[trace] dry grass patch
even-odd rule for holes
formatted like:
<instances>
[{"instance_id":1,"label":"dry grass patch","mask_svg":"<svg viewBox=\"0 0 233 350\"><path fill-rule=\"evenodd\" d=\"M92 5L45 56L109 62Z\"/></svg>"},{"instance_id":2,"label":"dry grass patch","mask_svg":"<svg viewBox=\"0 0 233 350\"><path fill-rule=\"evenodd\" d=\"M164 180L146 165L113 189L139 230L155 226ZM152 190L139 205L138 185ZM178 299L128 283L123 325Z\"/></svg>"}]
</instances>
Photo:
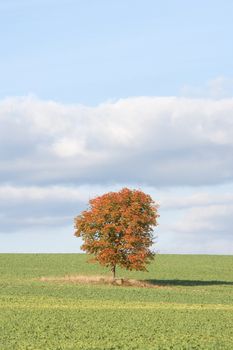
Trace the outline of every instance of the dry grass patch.
<instances>
[{"instance_id":1,"label":"dry grass patch","mask_svg":"<svg viewBox=\"0 0 233 350\"><path fill-rule=\"evenodd\" d=\"M42 277L41 276L40 281L45 282L56 282L65 283L92 284L103 284L108 285L123 286L132 287L151 288L155 288L162 287L148 282L138 280L130 279L117 278L115 279L111 277L103 276L96 276L74 275L66 275L68 276L60 277Z\"/></svg>"}]
</instances>

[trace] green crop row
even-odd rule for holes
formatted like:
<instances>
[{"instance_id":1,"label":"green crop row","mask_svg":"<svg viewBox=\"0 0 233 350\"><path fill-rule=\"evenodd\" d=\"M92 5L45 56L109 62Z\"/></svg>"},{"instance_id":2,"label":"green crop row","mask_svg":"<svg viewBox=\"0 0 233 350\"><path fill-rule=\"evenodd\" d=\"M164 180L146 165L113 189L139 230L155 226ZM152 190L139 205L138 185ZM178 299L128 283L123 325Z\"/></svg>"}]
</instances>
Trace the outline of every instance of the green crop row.
<instances>
[{"instance_id":1,"label":"green crop row","mask_svg":"<svg viewBox=\"0 0 233 350\"><path fill-rule=\"evenodd\" d=\"M102 285L92 285L63 282L62 283L41 281L41 277L72 275L103 275L108 274L107 270L86 262L87 256L79 254L0 254L0 350L42 350L91 349L96 350L125 349L129 350L176 349L233 349L233 256L199 256L159 255L151 265L148 273L118 271L118 276L148 280L156 288L143 288Z\"/></svg>"}]
</instances>

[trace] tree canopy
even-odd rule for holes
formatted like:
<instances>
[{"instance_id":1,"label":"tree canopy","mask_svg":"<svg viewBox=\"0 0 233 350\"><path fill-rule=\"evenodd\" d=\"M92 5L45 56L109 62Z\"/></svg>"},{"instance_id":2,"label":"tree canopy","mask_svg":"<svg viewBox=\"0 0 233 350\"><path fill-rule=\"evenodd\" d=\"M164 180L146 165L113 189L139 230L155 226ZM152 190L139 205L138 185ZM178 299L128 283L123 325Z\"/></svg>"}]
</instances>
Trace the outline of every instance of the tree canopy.
<instances>
[{"instance_id":1,"label":"tree canopy","mask_svg":"<svg viewBox=\"0 0 233 350\"><path fill-rule=\"evenodd\" d=\"M75 218L75 236L83 238L83 244L81 249L94 256L94 260L105 266L110 267L114 277L117 265L130 270L146 270L146 264L155 257L153 251L150 249L153 243L153 228L158 225L157 221L158 217L158 205L155 204L150 195L146 194L139 190L132 190L124 188L118 192L110 192L89 201L89 208Z\"/></svg>"}]
</instances>

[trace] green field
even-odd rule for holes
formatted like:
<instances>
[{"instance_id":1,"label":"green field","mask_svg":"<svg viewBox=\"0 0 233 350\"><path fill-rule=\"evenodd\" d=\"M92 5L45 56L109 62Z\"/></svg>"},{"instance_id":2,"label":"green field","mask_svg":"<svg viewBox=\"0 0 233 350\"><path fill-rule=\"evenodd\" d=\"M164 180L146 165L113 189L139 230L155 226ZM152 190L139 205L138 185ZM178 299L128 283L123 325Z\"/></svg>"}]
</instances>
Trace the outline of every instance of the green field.
<instances>
[{"instance_id":1,"label":"green field","mask_svg":"<svg viewBox=\"0 0 233 350\"><path fill-rule=\"evenodd\" d=\"M0 350L27 349L50 350L67 349L143 349L147 350L156 349L233 349L233 256L159 255L151 265L149 273L118 271L118 276L147 280L159 286L159 288L143 288L100 285L70 284L50 282L42 282L38 279L43 276L59 276L79 274L96 275L109 273L95 264L87 264L85 255L77 254L0 254Z\"/></svg>"}]
</instances>

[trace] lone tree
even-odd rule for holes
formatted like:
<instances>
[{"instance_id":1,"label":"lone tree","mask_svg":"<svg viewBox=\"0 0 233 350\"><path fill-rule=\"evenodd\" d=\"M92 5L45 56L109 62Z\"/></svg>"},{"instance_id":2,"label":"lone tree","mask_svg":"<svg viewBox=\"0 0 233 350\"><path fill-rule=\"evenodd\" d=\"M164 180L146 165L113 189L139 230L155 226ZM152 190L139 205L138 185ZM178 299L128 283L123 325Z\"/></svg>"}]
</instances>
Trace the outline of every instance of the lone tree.
<instances>
[{"instance_id":1,"label":"lone tree","mask_svg":"<svg viewBox=\"0 0 233 350\"><path fill-rule=\"evenodd\" d=\"M94 260L105 266L110 268L115 279L117 265L128 270L142 270L146 271L145 265L154 258L154 253L149 249L153 243L153 227L157 225L157 219L159 216L157 211L158 207L154 202L150 196L139 190L132 190L124 188L118 192L110 192L89 201L89 209L83 212L75 218L75 236L82 237L84 242L81 249L94 256Z\"/></svg>"}]
</instances>

